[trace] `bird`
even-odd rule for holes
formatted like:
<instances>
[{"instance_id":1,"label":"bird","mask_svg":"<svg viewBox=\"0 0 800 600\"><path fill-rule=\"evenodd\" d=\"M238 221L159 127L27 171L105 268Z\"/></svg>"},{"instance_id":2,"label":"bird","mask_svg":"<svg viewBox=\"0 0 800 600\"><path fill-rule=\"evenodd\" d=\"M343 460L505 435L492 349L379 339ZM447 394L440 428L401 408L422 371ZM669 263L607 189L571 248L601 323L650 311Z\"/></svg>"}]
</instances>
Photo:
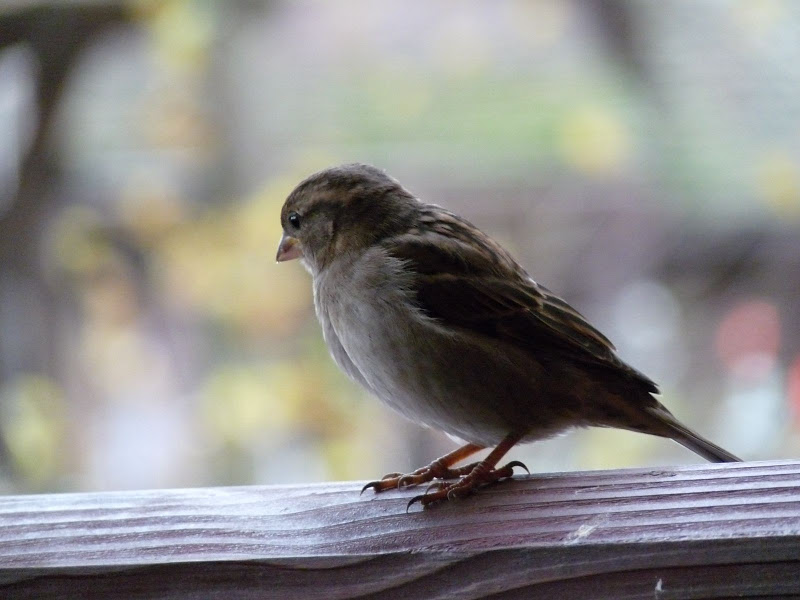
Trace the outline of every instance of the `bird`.
<instances>
[{"instance_id":1,"label":"bird","mask_svg":"<svg viewBox=\"0 0 800 600\"><path fill-rule=\"evenodd\" d=\"M547 439L571 429L595 426L618 428L672 439L711 462L736 462L740 459L686 427L657 399L658 385L619 357L613 344L578 311L531 276L506 249L467 220L437 205L423 202L383 170L367 164L355 163L330 167L306 177L288 194L280 213L282 232L276 261L299 259L312 276L315 311L332 358L346 375L384 403L412 421L445 433L462 443L459 448L410 473L390 473L363 486L376 492L433 482L426 493L413 497L406 507L418 502L424 507L467 496L478 489L513 476L515 468L528 468L517 460L497 466L513 445ZM458 463L489 447L491 452L482 460L458 467Z\"/></svg>"}]
</instances>

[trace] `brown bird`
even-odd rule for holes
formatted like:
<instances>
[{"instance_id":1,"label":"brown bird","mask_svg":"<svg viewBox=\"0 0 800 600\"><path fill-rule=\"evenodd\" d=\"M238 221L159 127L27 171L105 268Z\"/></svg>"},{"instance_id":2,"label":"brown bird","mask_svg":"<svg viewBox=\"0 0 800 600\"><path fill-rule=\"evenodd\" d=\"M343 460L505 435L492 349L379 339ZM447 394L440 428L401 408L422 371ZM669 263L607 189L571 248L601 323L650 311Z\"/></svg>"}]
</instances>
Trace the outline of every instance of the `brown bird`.
<instances>
[{"instance_id":1,"label":"brown bird","mask_svg":"<svg viewBox=\"0 0 800 600\"><path fill-rule=\"evenodd\" d=\"M462 447L409 474L393 473L364 486L379 491L441 479L432 491L411 500L425 506L438 501L464 496L481 486L511 476L517 460L498 468L497 464L513 445L545 439L570 428L592 426L621 428L672 439L712 462L732 462L740 459L685 427L652 395L659 392L655 383L619 358L612 343L569 304L532 279L507 251L468 221L436 205L423 203L380 169L361 163L328 168L303 180L288 197L280 213L283 230L277 261L300 258L313 277L315 309L327 344L339 368L374 395L411 420L442 431L465 442ZM454 464L489 446L494 448L484 460L457 469Z\"/></svg>"}]
</instances>

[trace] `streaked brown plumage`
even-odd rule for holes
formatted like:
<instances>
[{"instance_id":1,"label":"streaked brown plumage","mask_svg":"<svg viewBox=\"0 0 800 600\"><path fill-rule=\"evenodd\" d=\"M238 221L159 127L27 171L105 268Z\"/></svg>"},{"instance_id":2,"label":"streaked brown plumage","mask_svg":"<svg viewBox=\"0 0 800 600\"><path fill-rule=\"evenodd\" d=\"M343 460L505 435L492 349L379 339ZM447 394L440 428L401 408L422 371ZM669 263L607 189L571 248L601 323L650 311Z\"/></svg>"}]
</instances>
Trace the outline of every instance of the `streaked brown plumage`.
<instances>
[{"instance_id":1,"label":"streaked brown plumage","mask_svg":"<svg viewBox=\"0 0 800 600\"><path fill-rule=\"evenodd\" d=\"M377 491L438 478L464 477L416 499L425 504L468 493L478 486L511 475L515 463L495 468L502 455L516 443L543 439L572 427L591 426L618 427L673 439L708 460L724 462L739 459L684 427L652 394L659 390L650 379L619 359L611 342L566 302L533 280L505 249L466 220L438 206L423 203L378 168L357 164L331 168L308 177L289 195L280 215L284 231L277 260L301 257L314 279L315 307L333 358L350 377L411 420L445 431L469 444L408 476L395 474L367 485ZM485 460L458 470L450 467L483 447L498 447Z\"/></svg>"}]
</instances>

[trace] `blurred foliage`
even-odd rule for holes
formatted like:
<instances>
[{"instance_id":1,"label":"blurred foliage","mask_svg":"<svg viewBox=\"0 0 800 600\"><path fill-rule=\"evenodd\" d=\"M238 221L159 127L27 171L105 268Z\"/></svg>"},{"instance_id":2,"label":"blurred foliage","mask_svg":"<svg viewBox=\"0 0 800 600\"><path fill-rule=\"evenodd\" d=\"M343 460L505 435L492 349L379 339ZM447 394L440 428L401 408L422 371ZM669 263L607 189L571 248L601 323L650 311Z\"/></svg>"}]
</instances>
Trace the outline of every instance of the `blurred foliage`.
<instances>
[{"instance_id":1,"label":"blurred foliage","mask_svg":"<svg viewBox=\"0 0 800 600\"><path fill-rule=\"evenodd\" d=\"M279 218L280 208L294 181L288 177L271 185L264 192L228 208L211 211L168 232L153 244L159 283L165 296L180 309L202 313L219 321L222 326L236 329L236 335L261 337L265 334L288 335L296 330L300 320L307 315L311 300L308 278L296 269L278 269L275 265L276 240L281 236Z\"/></svg>"},{"instance_id":2,"label":"blurred foliage","mask_svg":"<svg viewBox=\"0 0 800 600\"><path fill-rule=\"evenodd\" d=\"M756 191L775 212L779 216L796 220L800 217L800 167L795 159L786 150L775 150L764 155L757 165Z\"/></svg>"},{"instance_id":3,"label":"blurred foliage","mask_svg":"<svg viewBox=\"0 0 800 600\"><path fill-rule=\"evenodd\" d=\"M44 491L55 482L60 481L70 462L65 459L63 450L67 447L67 410L62 394L55 383L40 375L28 374L19 376L0 388L0 427L8 444L15 471L34 490Z\"/></svg>"}]
</instances>

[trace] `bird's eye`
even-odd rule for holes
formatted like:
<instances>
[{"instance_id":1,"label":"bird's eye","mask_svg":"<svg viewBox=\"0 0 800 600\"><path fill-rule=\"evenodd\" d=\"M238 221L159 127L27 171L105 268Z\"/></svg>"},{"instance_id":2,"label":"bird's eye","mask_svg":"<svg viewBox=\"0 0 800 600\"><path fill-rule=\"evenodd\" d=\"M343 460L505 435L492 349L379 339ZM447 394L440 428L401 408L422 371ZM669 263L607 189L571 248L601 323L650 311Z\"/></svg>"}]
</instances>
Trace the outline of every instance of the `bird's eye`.
<instances>
[{"instance_id":1,"label":"bird's eye","mask_svg":"<svg viewBox=\"0 0 800 600\"><path fill-rule=\"evenodd\" d=\"M287 219L290 225L295 229L299 229L301 222L300 216L295 211L289 214Z\"/></svg>"}]
</instances>

